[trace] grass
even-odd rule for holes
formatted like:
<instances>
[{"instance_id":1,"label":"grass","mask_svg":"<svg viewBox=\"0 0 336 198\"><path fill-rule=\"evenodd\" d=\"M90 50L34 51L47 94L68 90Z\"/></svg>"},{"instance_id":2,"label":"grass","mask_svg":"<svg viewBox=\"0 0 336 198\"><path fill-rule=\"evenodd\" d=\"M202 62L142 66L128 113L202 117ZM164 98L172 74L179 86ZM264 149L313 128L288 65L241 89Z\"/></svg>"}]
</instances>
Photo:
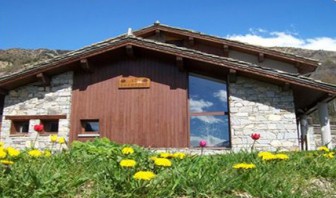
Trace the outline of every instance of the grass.
<instances>
[{"instance_id":1,"label":"grass","mask_svg":"<svg viewBox=\"0 0 336 198\"><path fill-rule=\"evenodd\" d=\"M240 152L222 155L202 156L187 156L182 159L178 158L171 158L172 165L167 167L157 166L151 158L159 155L135 145L131 145L135 153L123 154L122 149L128 145L120 145L113 143L106 139L98 139L92 142L82 143L74 142L69 150L56 153L49 157L42 156L38 157L33 157L28 154L28 150L22 152L16 157L11 157L7 155L6 159L13 161L13 165L0 165L0 197L131 197L249 197L330 197L335 196L336 186L336 158L325 157L326 151L296 152L284 153L290 157L286 161L278 159L267 161L260 158L257 153ZM140 170L152 171L157 176L150 180L138 180L133 178L134 174ZM247 169L233 169L234 165L242 162L255 164L255 168ZM121 167L119 163L123 159L132 159L136 161L135 167Z\"/></svg>"}]
</instances>

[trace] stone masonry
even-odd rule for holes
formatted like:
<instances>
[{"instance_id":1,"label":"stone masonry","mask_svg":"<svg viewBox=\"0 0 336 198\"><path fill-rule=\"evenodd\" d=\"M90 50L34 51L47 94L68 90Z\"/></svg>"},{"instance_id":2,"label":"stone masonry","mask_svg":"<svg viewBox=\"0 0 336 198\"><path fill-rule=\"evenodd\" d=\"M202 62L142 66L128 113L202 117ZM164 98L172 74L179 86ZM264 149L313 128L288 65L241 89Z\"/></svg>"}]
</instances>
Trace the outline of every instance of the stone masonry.
<instances>
[{"instance_id":1,"label":"stone masonry","mask_svg":"<svg viewBox=\"0 0 336 198\"><path fill-rule=\"evenodd\" d=\"M29 122L29 130L28 134L10 136L11 120L6 120L4 116L11 115L66 115L67 119L59 119L59 130L57 135L61 137L65 137L67 141L68 139L70 128L71 97L72 86L73 82L73 72L67 72L59 75L52 76L50 86L45 87L41 86L39 82L32 83L10 91L8 95L6 95L3 113L3 119L1 131L1 137L0 141L4 142L6 146L12 146L16 148L22 149L30 145L28 143L35 140L37 133L33 130L33 126L40 123L40 120L31 119ZM37 140L36 147L41 148L50 147L49 135L45 136L41 135Z\"/></svg>"},{"instance_id":2,"label":"stone masonry","mask_svg":"<svg viewBox=\"0 0 336 198\"><path fill-rule=\"evenodd\" d=\"M229 84L229 102L232 148L233 151L244 150L250 150L253 143L253 141L250 136L253 133L261 133L261 138L256 142L255 147L256 150L267 150L271 151L280 150L294 150L299 148L296 120L292 91L283 91L281 87L267 83L239 76L236 82Z\"/></svg>"}]
</instances>

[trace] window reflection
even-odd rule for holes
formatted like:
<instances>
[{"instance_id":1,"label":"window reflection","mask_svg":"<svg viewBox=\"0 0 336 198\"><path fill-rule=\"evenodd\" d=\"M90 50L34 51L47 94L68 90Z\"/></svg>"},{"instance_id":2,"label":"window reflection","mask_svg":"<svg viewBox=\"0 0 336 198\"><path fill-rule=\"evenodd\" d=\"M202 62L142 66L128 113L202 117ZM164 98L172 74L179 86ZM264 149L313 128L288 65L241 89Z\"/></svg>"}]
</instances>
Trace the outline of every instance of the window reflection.
<instances>
[{"instance_id":1,"label":"window reflection","mask_svg":"<svg viewBox=\"0 0 336 198\"><path fill-rule=\"evenodd\" d=\"M203 78L193 75L189 75L189 104L190 112L201 112L222 111L227 112L227 93L226 86L225 82L220 81L213 79L207 78Z\"/></svg>"},{"instance_id":2,"label":"window reflection","mask_svg":"<svg viewBox=\"0 0 336 198\"><path fill-rule=\"evenodd\" d=\"M214 79L202 77L197 75L189 75L189 108L191 117L190 118L190 142L191 146L195 147L199 146L199 140L206 140L208 146L219 147L230 147L230 140L228 123L227 108L227 90L225 82Z\"/></svg>"},{"instance_id":3,"label":"window reflection","mask_svg":"<svg viewBox=\"0 0 336 198\"><path fill-rule=\"evenodd\" d=\"M228 120L227 116L191 116L190 124L191 136L190 135L191 146L197 147L199 145L199 141L202 140L206 140L208 146L224 147L228 147L230 143L229 139L228 130Z\"/></svg>"}]
</instances>

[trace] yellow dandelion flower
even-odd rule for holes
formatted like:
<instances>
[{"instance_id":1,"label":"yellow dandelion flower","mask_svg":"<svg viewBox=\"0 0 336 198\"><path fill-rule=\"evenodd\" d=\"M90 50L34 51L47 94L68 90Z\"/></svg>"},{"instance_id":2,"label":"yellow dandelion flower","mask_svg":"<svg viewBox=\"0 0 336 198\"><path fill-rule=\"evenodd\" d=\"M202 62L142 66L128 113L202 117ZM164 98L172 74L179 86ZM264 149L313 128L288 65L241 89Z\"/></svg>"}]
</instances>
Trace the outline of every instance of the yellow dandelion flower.
<instances>
[{"instance_id":1,"label":"yellow dandelion flower","mask_svg":"<svg viewBox=\"0 0 336 198\"><path fill-rule=\"evenodd\" d=\"M43 153L45 157L50 157L52 155L50 151L49 150L45 150Z\"/></svg>"},{"instance_id":2,"label":"yellow dandelion flower","mask_svg":"<svg viewBox=\"0 0 336 198\"><path fill-rule=\"evenodd\" d=\"M164 152L165 153L160 153L160 157L163 158L172 158L173 156L173 154Z\"/></svg>"},{"instance_id":3,"label":"yellow dandelion flower","mask_svg":"<svg viewBox=\"0 0 336 198\"><path fill-rule=\"evenodd\" d=\"M262 158L262 160L267 161L276 160L277 159L276 155L272 154L266 154L268 155L264 155L260 158Z\"/></svg>"},{"instance_id":4,"label":"yellow dandelion flower","mask_svg":"<svg viewBox=\"0 0 336 198\"><path fill-rule=\"evenodd\" d=\"M150 160L154 161L158 158L156 156L152 156L151 158L150 156Z\"/></svg>"},{"instance_id":5,"label":"yellow dandelion flower","mask_svg":"<svg viewBox=\"0 0 336 198\"><path fill-rule=\"evenodd\" d=\"M124 159L126 160L121 160L120 162L120 166L123 167L134 167L136 165L136 161L134 160Z\"/></svg>"},{"instance_id":6,"label":"yellow dandelion flower","mask_svg":"<svg viewBox=\"0 0 336 198\"><path fill-rule=\"evenodd\" d=\"M276 159L284 160L288 160L289 159L288 155L284 154L275 154Z\"/></svg>"},{"instance_id":7,"label":"yellow dandelion flower","mask_svg":"<svg viewBox=\"0 0 336 198\"><path fill-rule=\"evenodd\" d=\"M6 149L0 148L0 159L2 159L6 158L7 154L5 150Z\"/></svg>"},{"instance_id":8,"label":"yellow dandelion flower","mask_svg":"<svg viewBox=\"0 0 336 198\"><path fill-rule=\"evenodd\" d=\"M58 136L56 135L50 135L50 141L53 143L57 142Z\"/></svg>"},{"instance_id":9,"label":"yellow dandelion flower","mask_svg":"<svg viewBox=\"0 0 336 198\"><path fill-rule=\"evenodd\" d=\"M256 168L255 164L249 163L240 163L236 164L232 167L235 169L252 169Z\"/></svg>"},{"instance_id":10,"label":"yellow dandelion flower","mask_svg":"<svg viewBox=\"0 0 336 198\"><path fill-rule=\"evenodd\" d=\"M258 153L258 157L263 158L263 156L272 155L274 154L271 153L266 151L262 151Z\"/></svg>"},{"instance_id":11,"label":"yellow dandelion flower","mask_svg":"<svg viewBox=\"0 0 336 198\"><path fill-rule=\"evenodd\" d=\"M170 160L165 158L158 158L154 161L155 165L159 166L170 167L172 164Z\"/></svg>"},{"instance_id":12,"label":"yellow dandelion flower","mask_svg":"<svg viewBox=\"0 0 336 198\"><path fill-rule=\"evenodd\" d=\"M9 156L14 157L16 157L20 155L20 151L12 147L7 147L7 151Z\"/></svg>"},{"instance_id":13,"label":"yellow dandelion flower","mask_svg":"<svg viewBox=\"0 0 336 198\"><path fill-rule=\"evenodd\" d=\"M319 146L317 150L322 151L329 152L329 151L328 147L324 146L321 146L320 148Z\"/></svg>"},{"instance_id":14,"label":"yellow dandelion flower","mask_svg":"<svg viewBox=\"0 0 336 198\"><path fill-rule=\"evenodd\" d=\"M60 137L58 140L58 143L61 144L65 144L65 142L66 142L64 137Z\"/></svg>"},{"instance_id":15,"label":"yellow dandelion flower","mask_svg":"<svg viewBox=\"0 0 336 198\"><path fill-rule=\"evenodd\" d=\"M134 174L133 178L139 180L150 180L154 178L155 178L156 175L153 172L149 171L138 171L138 172Z\"/></svg>"},{"instance_id":16,"label":"yellow dandelion flower","mask_svg":"<svg viewBox=\"0 0 336 198\"><path fill-rule=\"evenodd\" d=\"M29 155L36 158L42 156L43 153L39 150L35 149L31 150L28 152Z\"/></svg>"},{"instance_id":17,"label":"yellow dandelion flower","mask_svg":"<svg viewBox=\"0 0 336 198\"><path fill-rule=\"evenodd\" d=\"M9 160L0 160L0 163L6 165L10 165L14 164L14 162Z\"/></svg>"},{"instance_id":18,"label":"yellow dandelion flower","mask_svg":"<svg viewBox=\"0 0 336 198\"><path fill-rule=\"evenodd\" d=\"M134 149L131 147L125 147L122 149L122 153L126 155L131 154L135 153L134 152Z\"/></svg>"},{"instance_id":19,"label":"yellow dandelion flower","mask_svg":"<svg viewBox=\"0 0 336 198\"><path fill-rule=\"evenodd\" d=\"M334 152L331 152L323 154L324 157L332 159L333 157L334 159Z\"/></svg>"},{"instance_id":20,"label":"yellow dandelion flower","mask_svg":"<svg viewBox=\"0 0 336 198\"><path fill-rule=\"evenodd\" d=\"M173 154L173 156L174 158L183 159L185 158L186 154L181 152L177 152Z\"/></svg>"},{"instance_id":21,"label":"yellow dandelion flower","mask_svg":"<svg viewBox=\"0 0 336 198\"><path fill-rule=\"evenodd\" d=\"M0 148L4 146L4 142L0 142Z\"/></svg>"}]
</instances>

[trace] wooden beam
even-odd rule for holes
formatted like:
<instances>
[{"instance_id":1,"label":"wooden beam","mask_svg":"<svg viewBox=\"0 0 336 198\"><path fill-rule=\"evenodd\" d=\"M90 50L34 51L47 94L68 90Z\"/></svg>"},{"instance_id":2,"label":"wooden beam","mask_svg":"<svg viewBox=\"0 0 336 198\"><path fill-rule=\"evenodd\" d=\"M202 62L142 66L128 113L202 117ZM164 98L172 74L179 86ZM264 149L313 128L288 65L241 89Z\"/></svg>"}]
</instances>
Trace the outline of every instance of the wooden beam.
<instances>
[{"instance_id":1,"label":"wooden beam","mask_svg":"<svg viewBox=\"0 0 336 198\"><path fill-rule=\"evenodd\" d=\"M290 89L290 84L286 82L282 87L282 91L289 91Z\"/></svg>"},{"instance_id":2,"label":"wooden beam","mask_svg":"<svg viewBox=\"0 0 336 198\"><path fill-rule=\"evenodd\" d=\"M224 45L223 47L224 51L224 55L223 53L224 57L229 57L229 46L228 45Z\"/></svg>"},{"instance_id":3,"label":"wooden beam","mask_svg":"<svg viewBox=\"0 0 336 198\"><path fill-rule=\"evenodd\" d=\"M156 39L160 39L161 37L161 31L158 29L155 30L155 35Z\"/></svg>"},{"instance_id":4,"label":"wooden beam","mask_svg":"<svg viewBox=\"0 0 336 198\"><path fill-rule=\"evenodd\" d=\"M176 57L176 64L180 72L181 70L181 72L185 71L183 58L181 57Z\"/></svg>"},{"instance_id":5,"label":"wooden beam","mask_svg":"<svg viewBox=\"0 0 336 198\"><path fill-rule=\"evenodd\" d=\"M236 83L237 79L237 71L233 69L231 69L229 70L228 79L230 83Z\"/></svg>"},{"instance_id":6,"label":"wooden beam","mask_svg":"<svg viewBox=\"0 0 336 198\"><path fill-rule=\"evenodd\" d=\"M50 84L50 78L46 75L44 73L40 73L36 75L36 76L40 82L41 82L43 86L49 86Z\"/></svg>"},{"instance_id":7,"label":"wooden beam","mask_svg":"<svg viewBox=\"0 0 336 198\"><path fill-rule=\"evenodd\" d=\"M0 95L7 95L8 94L8 90L1 88L0 89Z\"/></svg>"},{"instance_id":8,"label":"wooden beam","mask_svg":"<svg viewBox=\"0 0 336 198\"><path fill-rule=\"evenodd\" d=\"M188 37L188 42L189 46L193 46L195 42L194 39L194 37Z\"/></svg>"},{"instance_id":9,"label":"wooden beam","mask_svg":"<svg viewBox=\"0 0 336 198\"><path fill-rule=\"evenodd\" d=\"M134 58L135 57L134 54L133 46L131 45L127 45L126 48L126 53L129 58Z\"/></svg>"},{"instance_id":10,"label":"wooden beam","mask_svg":"<svg viewBox=\"0 0 336 198\"><path fill-rule=\"evenodd\" d=\"M259 53L258 56L258 62L261 63L264 61L264 53Z\"/></svg>"},{"instance_id":11,"label":"wooden beam","mask_svg":"<svg viewBox=\"0 0 336 198\"><path fill-rule=\"evenodd\" d=\"M93 72L93 70L90 65L87 59L81 59L80 61L80 65L83 71L88 72Z\"/></svg>"},{"instance_id":12,"label":"wooden beam","mask_svg":"<svg viewBox=\"0 0 336 198\"><path fill-rule=\"evenodd\" d=\"M47 119L51 120L62 119L66 119L67 117L67 115L63 114L61 115L9 115L5 116L5 119L8 120L21 120L38 119Z\"/></svg>"}]
</instances>

